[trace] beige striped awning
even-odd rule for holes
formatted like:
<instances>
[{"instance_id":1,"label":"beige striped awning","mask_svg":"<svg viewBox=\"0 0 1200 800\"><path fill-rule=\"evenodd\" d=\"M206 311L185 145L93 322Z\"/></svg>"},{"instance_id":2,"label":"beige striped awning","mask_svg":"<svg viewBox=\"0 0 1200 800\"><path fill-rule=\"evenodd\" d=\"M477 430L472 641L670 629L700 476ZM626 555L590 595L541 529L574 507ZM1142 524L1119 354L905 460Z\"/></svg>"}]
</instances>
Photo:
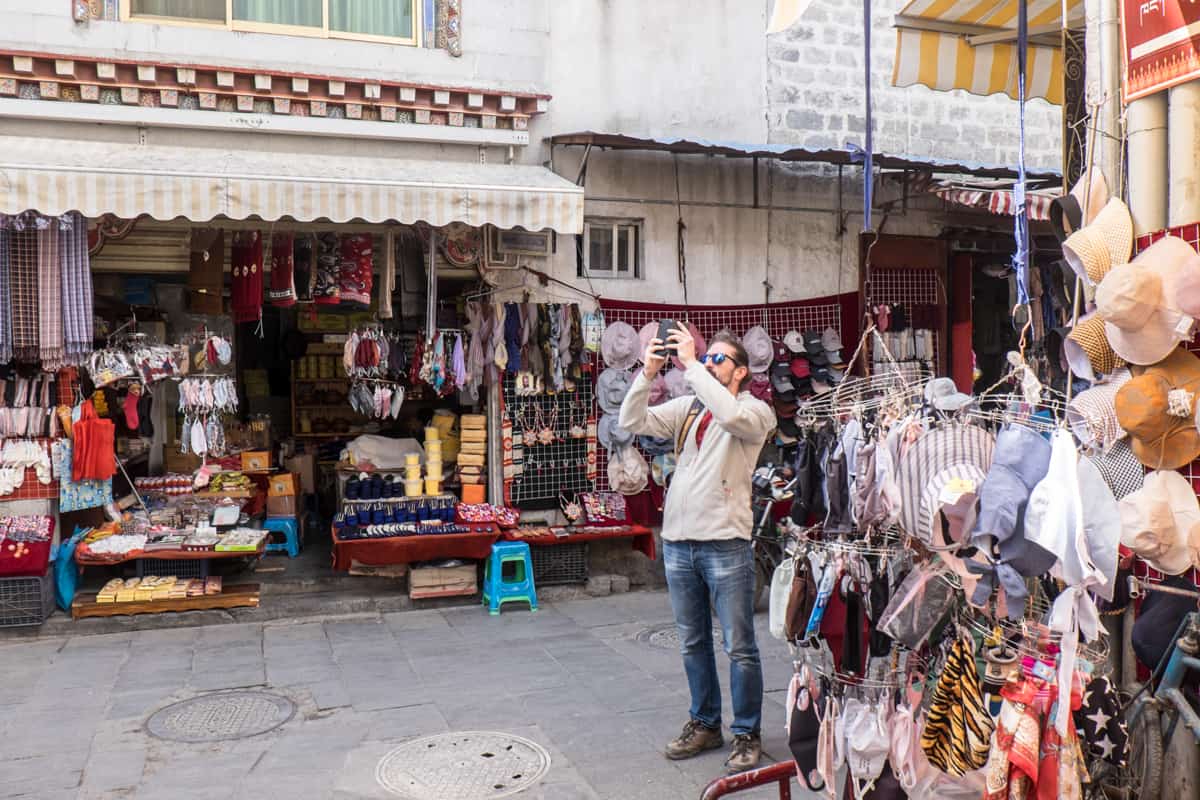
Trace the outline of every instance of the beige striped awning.
<instances>
[{"instance_id":1,"label":"beige striped awning","mask_svg":"<svg viewBox=\"0 0 1200 800\"><path fill-rule=\"evenodd\" d=\"M936 90L960 89L982 95L1004 93L1014 98L1018 97L1016 35L1018 0L911 0L896 17L897 36L893 84L897 86L923 85ZM1029 32L1027 97L1041 97L1054 104L1061 104L1063 97L1063 60L1058 38L1064 25L1063 8L1067 10L1066 27L1073 28L1083 24L1084 0L1027 0Z\"/></svg>"},{"instance_id":2,"label":"beige striped awning","mask_svg":"<svg viewBox=\"0 0 1200 800\"><path fill-rule=\"evenodd\" d=\"M353 157L256 151L231 151L191 147L143 146L107 142L0 137L0 213L12 214L33 210L52 216L76 210L91 218L110 213L125 219L146 215L158 220L186 219L197 223L215 218L379 223L423 221L438 227L453 222L537 231L548 228L564 234L583 232L584 189L539 166Z\"/></svg>"}]
</instances>

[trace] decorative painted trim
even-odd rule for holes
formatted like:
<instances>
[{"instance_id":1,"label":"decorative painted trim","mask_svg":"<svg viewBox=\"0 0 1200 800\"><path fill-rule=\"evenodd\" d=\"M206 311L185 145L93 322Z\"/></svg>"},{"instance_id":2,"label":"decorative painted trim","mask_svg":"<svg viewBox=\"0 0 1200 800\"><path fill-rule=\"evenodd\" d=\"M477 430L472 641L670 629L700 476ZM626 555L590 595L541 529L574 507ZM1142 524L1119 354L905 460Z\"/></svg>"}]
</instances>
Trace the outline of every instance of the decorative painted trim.
<instances>
[{"instance_id":1,"label":"decorative painted trim","mask_svg":"<svg viewBox=\"0 0 1200 800\"><path fill-rule=\"evenodd\" d=\"M155 62L97 60L73 55L0 50L0 96L18 96L28 100L136 105L177 109L181 115L203 110L245 114L305 116L372 122L447 126L456 128L522 132L528 130L529 117L548 110L549 95L359 79L238 68Z\"/></svg>"},{"instance_id":2,"label":"decorative painted trim","mask_svg":"<svg viewBox=\"0 0 1200 800\"><path fill-rule=\"evenodd\" d=\"M458 57L462 56L461 27L461 0L438 0L438 17L437 44L438 48L446 50L451 56Z\"/></svg>"}]
</instances>

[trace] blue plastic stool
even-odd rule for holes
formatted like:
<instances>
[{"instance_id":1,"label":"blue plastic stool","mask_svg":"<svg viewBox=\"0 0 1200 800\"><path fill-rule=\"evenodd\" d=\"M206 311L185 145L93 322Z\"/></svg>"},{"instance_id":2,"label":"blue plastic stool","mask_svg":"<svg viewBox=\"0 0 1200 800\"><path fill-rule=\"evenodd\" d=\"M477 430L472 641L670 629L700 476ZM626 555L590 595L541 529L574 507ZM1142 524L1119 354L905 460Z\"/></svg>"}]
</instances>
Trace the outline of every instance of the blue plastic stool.
<instances>
[{"instance_id":1,"label":"blue plastic stool","mask_svg":"<svg viewBox=\"0 0 1200 800\"><path fill-rule=\"evenodd\" d=\"M524 542L497 542L492 547L490 557L485 564L483 591L483 604L488 606L490 615L498 615L503 603L521 601L528 602L531 611L537 611L537 600L533 577L533 570L529 545ZM511 579L504 579L503 566L507 563L516 564L515 576Z\"/></svg>"},{"instance_id":2,"label":"blue plastic stool","mask_svg":"<svg viewBox=\"0 0 1200 800\"><path fill-rule=\"evenodd\" d=\"M297 520L293 517L268 517L264 524L264 530L282 533L286 540L282 543L268 542L265 549L266 552L285 552L292 558L298 557L300 551L299 530Z\"/></svg>"}]
</instances>

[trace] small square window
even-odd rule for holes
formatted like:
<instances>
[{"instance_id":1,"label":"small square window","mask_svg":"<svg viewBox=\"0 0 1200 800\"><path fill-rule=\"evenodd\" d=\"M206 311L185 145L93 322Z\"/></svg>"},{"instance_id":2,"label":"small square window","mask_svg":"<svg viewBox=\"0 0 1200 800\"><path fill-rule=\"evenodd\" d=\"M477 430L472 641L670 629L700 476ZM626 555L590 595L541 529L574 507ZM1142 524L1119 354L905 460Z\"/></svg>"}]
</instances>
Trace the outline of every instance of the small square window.
<instances>
[{"instance_id":1,"label":"small square window","mask_svg":"<svg viewBox=\"0 0 1200 800\"><path fill-rule=\"evenodd\" d=\"M589 217L585 220L580 275L590 277L637 279L643 277L642 264L642 235L643 219L614 219Z\"/></svg>"}]
</instances>

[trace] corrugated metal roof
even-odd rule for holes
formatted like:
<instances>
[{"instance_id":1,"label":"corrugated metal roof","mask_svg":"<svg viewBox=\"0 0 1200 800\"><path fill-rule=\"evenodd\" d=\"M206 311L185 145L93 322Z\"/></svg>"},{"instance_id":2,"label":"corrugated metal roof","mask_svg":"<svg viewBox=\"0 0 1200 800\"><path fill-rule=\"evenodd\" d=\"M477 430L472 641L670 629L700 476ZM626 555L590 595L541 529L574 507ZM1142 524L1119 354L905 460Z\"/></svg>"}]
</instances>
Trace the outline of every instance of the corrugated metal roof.
<instances>
[{"instance_id":1,"label":"corrugated metal roof","mask_svg":"<svg viewBox=\"0 0 1200 800\"><path fill-rule=\"evenodd\" d=\"M693 155L709 155L736 158L769 158L781 161L838 164L849 165L863 162L863 150L851 144L844 148L811 149L788 144L754 144L665 137L641 137L624 134L610 134L587 131L552 136L551 143L555 145L589 145L611 149L654 151ZM907 169L972 175L984 177L1012 178L1017 176L1016 166L998 165L950 159L892 154L875 152L874 165L884 169ZM1029 179L1061 179L1061 173L1053 170L1026 169Z\"/></svg>"}]
</instances>

